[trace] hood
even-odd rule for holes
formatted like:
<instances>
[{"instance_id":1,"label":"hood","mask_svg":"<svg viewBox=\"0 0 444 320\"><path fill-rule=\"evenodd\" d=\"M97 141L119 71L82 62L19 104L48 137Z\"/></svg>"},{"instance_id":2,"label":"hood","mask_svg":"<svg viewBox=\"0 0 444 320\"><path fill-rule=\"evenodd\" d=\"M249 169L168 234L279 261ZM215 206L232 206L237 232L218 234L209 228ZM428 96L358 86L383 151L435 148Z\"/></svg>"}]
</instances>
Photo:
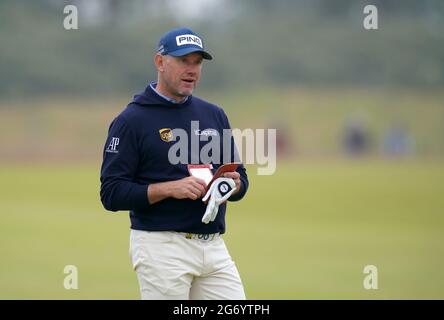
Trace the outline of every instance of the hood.
<instances>
[{"instance_id":1,"label":"hood","mask_svg":"<svg viewBox=\"0 0 444 320\"><path fill-rule=\"evenodd\" d=\"M144 91L134 95L133 100L130 102L145 106L156 105L154 106L164 105L169 107L174 106L178 107L179 106L184 106L189 104L192 99L192 96L188 96L188 98L185 102L181 103L174 103L164 98L151 88L151 84L156 88L157 83L149 83L146 87Z\"/></svg>"}]
</instances>

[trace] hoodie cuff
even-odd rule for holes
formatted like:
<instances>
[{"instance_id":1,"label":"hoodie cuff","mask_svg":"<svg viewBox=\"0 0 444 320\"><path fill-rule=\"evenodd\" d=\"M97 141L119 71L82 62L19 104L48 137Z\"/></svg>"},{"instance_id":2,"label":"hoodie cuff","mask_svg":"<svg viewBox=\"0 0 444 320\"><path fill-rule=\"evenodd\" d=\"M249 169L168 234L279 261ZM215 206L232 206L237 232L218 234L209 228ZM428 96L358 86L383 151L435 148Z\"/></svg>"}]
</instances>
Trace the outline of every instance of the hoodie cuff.
<instances>
[{"instance_id":1,"label":"hoodie cuff","mask_svg":"<svg viewBox=\"0 0 444 320\"><path fill-rule=\"evenodd\" d=\"M134 208L143 209L149 207L150 205L148 198L148 184L144 184L146 185L136 185L133 190L132 195L133 193L133 202Z\"/></svg>"},{"instance_id":2,"label":"hoodie cuff","mask_svg":"<svg viewBox=\"0 0 444 320\"><path fill-rule=\"evenodd\" d=\"M240 182L241 180L240 186L240 190L235 194L228 198L228 202L229 201L233 202L238 201L242 199L246 192L245 183L241 177Z\"/></svg>"}]
</instances>

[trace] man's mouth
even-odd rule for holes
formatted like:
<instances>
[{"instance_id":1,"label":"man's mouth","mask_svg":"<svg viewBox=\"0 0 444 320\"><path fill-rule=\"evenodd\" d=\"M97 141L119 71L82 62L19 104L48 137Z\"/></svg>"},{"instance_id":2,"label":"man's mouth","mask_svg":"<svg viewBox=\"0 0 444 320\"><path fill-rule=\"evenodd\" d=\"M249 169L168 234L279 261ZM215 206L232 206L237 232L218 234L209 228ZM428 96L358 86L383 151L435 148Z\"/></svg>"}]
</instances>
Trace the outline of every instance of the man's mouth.
<instances>
[{"instance_id":1,"label":"man's mouth","mask_svg":"<svg viewBox=\"0 0 444 320\"><path fill-rule=\"evenodd\" d=\"M196 80L187 78L185 79L180 79L183 81L187 83L190 83L191 84L195 82L195 81Z\"/></svg>"}]
</instances>

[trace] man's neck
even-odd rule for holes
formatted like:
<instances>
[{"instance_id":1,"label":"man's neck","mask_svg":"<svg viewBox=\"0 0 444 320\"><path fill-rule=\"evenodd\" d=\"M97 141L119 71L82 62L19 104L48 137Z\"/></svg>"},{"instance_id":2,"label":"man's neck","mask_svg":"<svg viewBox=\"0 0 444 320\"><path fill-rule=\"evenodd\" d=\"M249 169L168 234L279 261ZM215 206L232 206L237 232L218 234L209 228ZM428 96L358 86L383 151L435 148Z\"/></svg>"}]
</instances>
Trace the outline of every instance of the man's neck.
<instances>
[{"instance_id":1,"label":"man's neck","mask_svg":"<svg viewBox=\"0 0 444 320\"><path fill-rule=\"evenodd\" d=\"M166 100L174 100L174 102L179 104L185 102L188 98L187 96L183 97L184 96L175 96L173 95L165 89L165 87L160 83L158 82L152 85L153 88L158 94L164 98L169 98Z\"/></svg>"}]
</instances>

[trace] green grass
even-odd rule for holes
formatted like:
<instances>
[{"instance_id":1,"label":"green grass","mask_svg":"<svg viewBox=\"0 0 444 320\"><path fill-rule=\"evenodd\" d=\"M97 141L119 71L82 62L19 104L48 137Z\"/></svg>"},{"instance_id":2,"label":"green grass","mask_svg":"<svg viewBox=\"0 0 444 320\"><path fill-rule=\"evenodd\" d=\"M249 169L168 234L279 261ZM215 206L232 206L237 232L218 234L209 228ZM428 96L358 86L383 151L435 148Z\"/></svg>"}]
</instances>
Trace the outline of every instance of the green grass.
<instances>
[{"instance_id":1,"label":"green grass","mask_svg":"<svg viewBox=\"0 0 444 320\"><path fill-rule=\"evenodd\" d=\"M393 162L371 161L353 162L337 161L312 162L280 163L274 176L256 176L254 167L248 167L252 186L247 196L242 202L230 204L228 211L226 242L242 276L248 299L408 299L444 299L444 231L444 169L444 164L437 162ZM98 177L99 163L89 165L0 165L0 254L0 299L139 299L138 286L128 255L129 221L127 213L107 213L101 206L98 195L99 185ZM377 265L379 273L379 290L368 291L363 288L363 267L370 264ZM77 266L79 271L79 290L64 290L64 266L70 264Z\"/></svg>"},{"instance_id":2,"label":"green grass","mask_svg":"<svg viewBox=\"0 0 444 320\"><path fill-rule=\"evenodd\" d=\"M416 155L420 157L444 156L444 90L429 90L342 88L306 88L298 87L282 88L270 87L234 92L203 92L197 90L196 95L218 104L224 108L233 128L269 128L286 129L290 141L299 157L340 156L343 150L342 143L344 126L347 121L356 117L362 120L369 131L373 155L381 154L384 138L388 130L395 124L403 126L411 138ZM49 97L38 99L10 102L0 101L0 158L10 161L28 159L52 160L67 159L71 161L100 158L109 125L114 118L127 104L131 94L124 96L90 99L82 97L71 98L63 97Z\"/></svg>"}]
</instances>

